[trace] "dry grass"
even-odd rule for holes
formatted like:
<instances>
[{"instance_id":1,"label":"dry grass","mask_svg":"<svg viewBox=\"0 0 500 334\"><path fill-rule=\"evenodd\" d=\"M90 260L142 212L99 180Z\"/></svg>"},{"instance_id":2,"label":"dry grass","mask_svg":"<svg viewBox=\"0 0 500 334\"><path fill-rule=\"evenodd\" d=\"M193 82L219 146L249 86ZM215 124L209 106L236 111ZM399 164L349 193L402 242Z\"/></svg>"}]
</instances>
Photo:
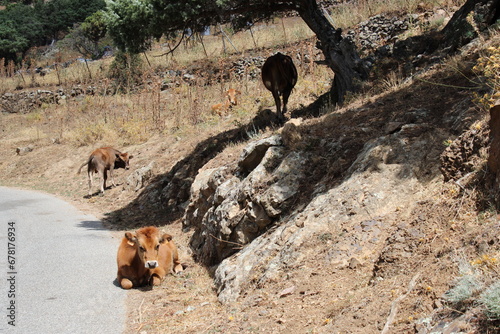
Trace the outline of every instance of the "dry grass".
<instances>
[{"instance_id":1,"label":"dry grass","mask_svg":"<svg viewBox=\"0 0 500 334\"><path fill-rule=\"evenodd\" d=\"M359 0L361 1L349 2L333 7L329 11L329 13L333 19L335 26L343 29L347 29L356 25L357 24L366 20L372 16L384 13L389 13L393 12L402 13L414 13L418 11L428 10L432 10L436 8L448 8L454 6L461 6L466 1L462 0L431 0L427 1L413 0Z\"/></svg>"},{"instance_id":2,"label":"dry grass","mask_svg":"<svg viewBox=\"0 0 500 334\"><path fill-rule=\"evenodd\" d=\"M239 80L235 79L215 85L190 85L179 78L177 87L161 90L161 79L148 70L143 77L146 83L139 91L112 95L89 95L63 100L58 105L44 105L39 109L28 114L18 116L23 120L21 127L27 124L37 133L29 138L33 141L45 138L57 138L76 147L101 144L123 146L143 143L153 135L173 135L189 136L208 131L212 133L240 124L244 124L254 117L259 109L274 106L274 100L259 80ZM300 79L290 101L290 105L292 109L312 102L320 95L329 89L332 74L328 69L312 63L300 68ZM211 113L211 106L222 101L224 97L222 93L229 88L236 88L242 92L239 105L231 109L229 113L221 118ZM72 64L73 72L68 71L63 78L76 77L78 72L87 70L80 64ZM103 77L100 81L101 90L111 89L110 81ZM39 80L50 82L55 78L56 74L52 72ZM92 63L91 70L104 64ZM82 88L86 88L86 82L82 82ZM68 84L64 90L72 90ZM55 90L51 84L46 88ZM73 82L81 82L74 79L67 79Z\"/></svg>"}]
</instances>

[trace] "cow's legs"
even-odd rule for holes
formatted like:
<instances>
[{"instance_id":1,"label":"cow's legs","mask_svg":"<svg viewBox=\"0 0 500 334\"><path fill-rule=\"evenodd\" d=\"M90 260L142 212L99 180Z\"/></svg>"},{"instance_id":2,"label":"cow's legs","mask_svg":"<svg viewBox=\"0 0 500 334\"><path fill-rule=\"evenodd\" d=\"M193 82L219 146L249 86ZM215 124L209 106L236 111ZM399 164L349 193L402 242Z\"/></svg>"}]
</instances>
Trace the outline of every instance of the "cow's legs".
<instances>
[{"instance_id":1,"label":"cow's legs","mask_svg":"<svg viewBox=\"0 0 500 334\"><path fill-rule=\"evenodd\" d=\"M121 280L120 278L120 284L123 289L129 289L133 287L133 284L131 280L130 282L130 280L126 278L122 278Z\"/></svg>"},{"instance_id":2,"label":"cow's legs","mask_svg":"<svg viewBox=\"0 0 500 334\"><path fill-rule=\"evenodd\" d=\"M93 178L92 174L93 172L89 170L88 173L88 188L89 186L88 195L91 196L92 194L92 188Z\"/></svg>"},{"instance_id":3,"label":"cow's legs","mask_svg":"<svg viewBox=\"0 0 500 334\"><path fill-rule=\"evenodd\" d=\"M107 173L106 169L105 171L104 169L102 172L102 176L101 191L103 195L104 193L104 191L106 187Z\"/></svg>"},{"instance_id":4,"label":"cow's legs","mask_svg":"<svg viewBox=\"0 0 500 334\"><path fill-rule=\"evenodd\" d=\"M287 111L287 105L289 97L291 93L291 89L289 90L285 90L283 93L283 116Z\"/></svg>"},{"instance_id":5,"label":"cow's legs","mask_svg":"<svg viewBox=\"0 0 500 334\"><path fill-rule=\"evenodd\" d=\"M113 166L111 166L109 171L111 180L112 181L112 185L115 187L116 187L116 183L115 185L113 170L114 170Z\"/></svg>"},{"instance_id":6,"label":"cow's legs","mask_svg":"<svg viewBox=\"0 0 500 334\"><path fill-rule=\"evenodd\" d=\"M163 279L166 275L166 271L161 267L156 267L152 272L150 279L149 284L155 286L160 285Z\"/></svg>"},{"instance_id":7,"label":"cow's legs","mask_svg":"<svg viewBox=\"0 0 500 334\"><path fill-rule=\"evenodd\" d=\"M275 101L277 114L280 121L284 118L282 113L281 110L281 102L279 94L279 92L273 90L272 93Z\"/></svg>"}]
</instances>

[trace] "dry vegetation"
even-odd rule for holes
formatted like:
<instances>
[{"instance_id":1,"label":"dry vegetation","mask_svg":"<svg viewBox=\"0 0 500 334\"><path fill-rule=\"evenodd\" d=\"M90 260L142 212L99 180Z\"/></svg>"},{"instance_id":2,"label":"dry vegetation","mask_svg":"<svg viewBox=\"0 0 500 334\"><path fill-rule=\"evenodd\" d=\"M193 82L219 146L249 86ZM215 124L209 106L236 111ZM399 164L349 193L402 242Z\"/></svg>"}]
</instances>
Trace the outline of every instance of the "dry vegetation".
<instances>
[{"instance_id":1,"label":"dry vegetation","mask_svg":"<svg viewBox=\"0 0 500 334\"><path fill-rule=\"evenodd\" d=\"M94 147L111 145L135 154L132 165L143 166L153 159L157 176L168 172L175 163L191 152L198 142L231 128L247 123L259 110L273 105L272 99L259 80L241 80L236 77L210 85L189 84L181 80L177 86L161 91L163 80L157 74L170 69L224 67L233 60L250 55L266 56L278 50L291 51L299 47L312 51L314 43L311 31L297 18L278 19L251 31L230 35L237 51L226 41L224 54L221 36L206 36L203 40L182 46L172 55L164 55L172 41L157 44L143 59L143 85L126 93L89 95L68 99L57 105L47 104L26 114L0 114L0 153L5 158L0 163L0 184L42 190L58 195L101 217L133 200L138 195L122 185L107 192L106 196L83 199L86 192L86 177L73 174ZM188 267L184 275L168 278L166 283L152 291L145 289L130 291L128 333L251 333L256 332L277 333L294 328L299 333L330 333L336 331L362 333L364 324L376 320L378 329L382 331L393 301L398 300L399 312L391 324L394 333L414 332L414 321L429 313L429 306L451 288L454 277L469 277L463 284L488 286L498 274L498 250L479 255L473 246L460 248L458 244L487 242L491 228L496 226L496 210L480 204L484 200L476 189L463 190L459 185L439 184L428 188L434 201L420 203L415 220L407 219L409 225L426 219L426 225L421 228L425 238L415 240L416 260L412 263L379 264L375 278L391 271L397 272L392 279L378 282L376 295L370 285L359 283L368 281L369 277L347 280L345 270L329 272L318 264L291 269L288 280L250 291L237 303L225 306L218 303L209 269L199 266L190 259L188 245L190 234L181 232L181 221L171 222L167 228L173 236ZM77 62L66 68L58 67L45 76L13 74L12 65L0 63L0 85L0 93L13 92L20 87L27 90L96 86L102 91L113 91L112 83L107 74L111 58L89 63ZM464 1L374 1L364 0L331 9L330 13L339 27L349 27L381 12L411 12L440 6L446 8L460 5ZM289 109L294 110L307 106L329 89L332 74L329 69L311 63L299 67L299 80L290 100ZM321 113L342 112L376 100L391 104L390 92L399 92L403 95L412 93L396 69L377 81L378 87L368 87L364 93L350 98L347 106L340 110L333 110L327 106ZM222 101L224 91L231 87L242 91L241 103L222 118L209 112L211 106ZM456 57L433 69L454 78L462 78L463 62L470 63L471 58ZM210 164L216 166L234 162L244 143L229 144ZM72 60L76 55L60 51L55 56L34 58L32 68ZM332 236L320 235L308 245L326 253ZM492 333L499 328L483 326L480 319L463 325L465 332L481 328ZM283 297L292 284L300 292L293 302ZM15 148L33 144L34 150L27 155L15 155ZM133 224L117 223L113 228L120 230L146 225L143 220ZM465 301L463 290L457 289L447 294L461 303ZM453 248L457 250L455 258L439 256ZM410 269L421 268L418 277L407 276ZM499 44L497 39L484 44L484 55L488 46ZM128 174L120 171L116 177L124 180ZM254 133L254 137L269 134L276 129L269 129L264 134ZM345 314L353 315L352 319L338 320ZM423 26L408 34L420 34ZM449 312L466 312L449 308ZM334 321L340 328L331 327Z\"/></svg>"}]
</instances>

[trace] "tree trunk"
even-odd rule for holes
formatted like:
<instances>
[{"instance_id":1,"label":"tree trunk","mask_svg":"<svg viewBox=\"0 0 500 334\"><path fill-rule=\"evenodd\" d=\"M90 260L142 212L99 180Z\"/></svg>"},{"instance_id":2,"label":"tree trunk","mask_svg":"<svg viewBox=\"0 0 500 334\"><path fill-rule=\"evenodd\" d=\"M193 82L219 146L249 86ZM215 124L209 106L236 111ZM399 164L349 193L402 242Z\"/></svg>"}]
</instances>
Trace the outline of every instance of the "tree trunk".
<instances>
[{"instance_id":1,"label":"tree trunk","mask_svg":"<svg viewBox=\"0 0 500 334\"><path fill-rule=\"evenodd\" d=\"M468 0L454 15L442 31L443 37L443 48L449 48L449 52L453 52L462 46L468 43L473 39L477 37L479 32L483 31L496 22L500 14L499 6L500 4L500 0Z\"/></svg>"},{"instance_id":2,"label":"tree trunk","mask_svg":"<svg viewBox=\"0 0 500 334\"><path fill-rule=\"evenodd\" d=\"M342 104L346 93L356 91L357 82L368 78L368 71L359 57L355 46L353 42L347 39L342 38L341 33L341 29L335 29L324 15L318 6L316 0L302 0L299 5L298 12L301 17L309 27L316 35L319 41L318 46L322 51L325 57L325 61L335 74L334 81L331 90L333 103Z\"/></svg>"}]
</instances>

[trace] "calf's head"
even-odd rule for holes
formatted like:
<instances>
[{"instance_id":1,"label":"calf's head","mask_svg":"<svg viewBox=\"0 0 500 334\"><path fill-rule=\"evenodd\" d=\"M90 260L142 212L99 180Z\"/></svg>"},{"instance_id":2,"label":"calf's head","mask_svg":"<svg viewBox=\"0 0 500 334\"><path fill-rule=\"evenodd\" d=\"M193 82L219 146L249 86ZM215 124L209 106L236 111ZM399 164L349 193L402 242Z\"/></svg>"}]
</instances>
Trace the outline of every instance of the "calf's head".
<instances>
[{"instance_id":1,"label":"calf's head","mask_svg":"<svg viewBox=\"0 0 500 334\"><path fill-rule=\"evenodd\" d=\"M133 158L133 155L129 155L128 153L117 153L115 156L115 160L114 167L115 169L119 168L123 168L127 170L129 169L129 160Z\"/></svg>"},{"instance_id":2,"label":"calf's head","mask_svg":"<svg viewBox=\"0 0 500 334\"><path fill-rule=\"evenodd\" d=\"M241 93L241 92L235 89L230 88L226 93L226 95L231 106L232 105L238 105L238 100L237 96L242 94Z\"/></svg>"},{"instance_id":3,"label":"calf's head","mask_svg":"<svg viewBox=\"0 0 500 334\"><path fill-rule=\"evenodd\" d=\"M125 237L127 238L129 245L136 247L139 256L141 260L144 264L146 268L151 269L155 269L158 265L158 255L161 244L168 242L173 239L171 235L167 234L160 235L159 230L155 227L145 227L137 230L135 234L128 232L125 233Z\"/></svg>"}]
</instances>

